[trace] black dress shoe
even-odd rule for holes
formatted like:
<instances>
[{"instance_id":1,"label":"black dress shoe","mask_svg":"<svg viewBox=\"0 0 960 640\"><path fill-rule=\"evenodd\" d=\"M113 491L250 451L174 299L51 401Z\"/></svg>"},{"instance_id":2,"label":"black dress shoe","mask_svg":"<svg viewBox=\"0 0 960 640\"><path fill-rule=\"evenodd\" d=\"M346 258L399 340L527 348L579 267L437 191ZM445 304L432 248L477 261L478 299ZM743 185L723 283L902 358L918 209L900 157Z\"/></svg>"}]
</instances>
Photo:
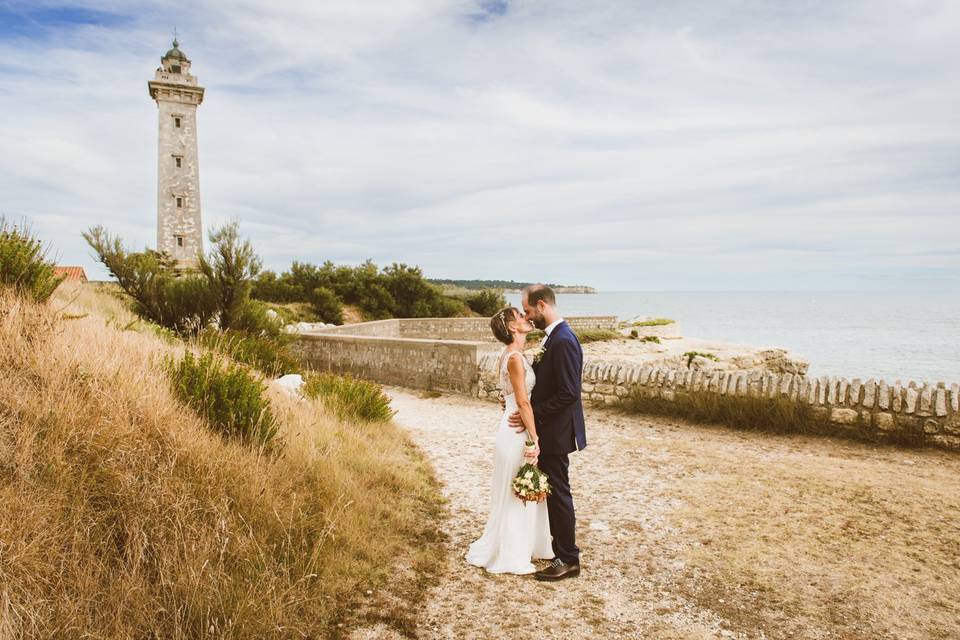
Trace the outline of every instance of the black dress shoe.
<instances>
[{"instance_id":1,"label":"black dress shoe","mask_svg":"<svg viewBox=\"0 0 960 640\"><path fill-rule=\"evenodd\" d=\"M580 572L580 564L568 564L556 557L547 567L535 573L535 578L540 581L556 581L579 576Z\"/></svg>"}]
</instances>

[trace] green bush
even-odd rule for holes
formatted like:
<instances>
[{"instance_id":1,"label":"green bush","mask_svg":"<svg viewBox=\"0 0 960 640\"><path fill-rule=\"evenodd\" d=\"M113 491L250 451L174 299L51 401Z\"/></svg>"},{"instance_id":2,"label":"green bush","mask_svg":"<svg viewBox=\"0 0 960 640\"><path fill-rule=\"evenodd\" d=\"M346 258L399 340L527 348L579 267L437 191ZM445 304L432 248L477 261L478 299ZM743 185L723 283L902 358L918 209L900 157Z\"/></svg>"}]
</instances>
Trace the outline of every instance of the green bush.
<instances>
[{"instance_id":1,"label":"green bush","mask_svg":"<svg viewBox=\"0 0 960 640\"><path fill-rule=\"evenodd\" d=\"M574 331L579 341L583 344L587 344L593 342L620 340L625 337L615 331L604 329L579 329Z\"/></svg>"},{"instance_id":2,"label":"green bush","mask_svg":"<svg viewBox=\"0 0 960 640\"><path fill-rule=\"evenodd\" d=\"M11 286L21 295L28 295L38 302L45 302L61 283L65 277L56 275L53 263L46 261L46 250L40 241L34 237L26 226L9 226L5 219L0 218L0 284Z\"/></svg>"},{"instance_id":3,"label":"green bush","mask_svg":"<svg viewBox=\"0 0 960 640\"><path fill-rule=\"evenodd\" d=\"M264 395L265 385L242 366L223 362L210 353L205 353L198 359L188 350L178 362L172 357L167 359L166 366L174 391L180 399L196 411L215 431L228 438L235 438L247 444L269 447L277 432L277 422L271 410L269 401Z\"/></svg>"},{"instance_id":4,"label":"green bush","mask_svg":"<svg viewBox=\"0 0 960 640\"><path fill-rule=\"evenodd\" d=\"M507 305L506 297L500 291L493 289L485 289L467 297L466 302L470 309L482 316L491 317Z\"/></svg>"},{"instance_id":5,"label":"green bush","mask_svg":"<svg viewBox=\"0 0 960 640\"><path fill-rule=\"evenodd\" d=\"M224 329L236 328L249 299L253 279L259 271L261 262L248 240L240 241L238 223L231 223L210 232L209 239L212 246L210 256L198 255L198 270L207 280L211 293L217 301L220 327Z\"/></svg>"},{"instance_id":6,"label":"green bush","mask_svg":"<svg viewBox=\"0 0 960 640\"><path fill-rule=\"evenodd\" d=\"M341 323L329 295L321 293L322 299L317 299L316 290L322 289L332 292L341 308L344 304L357 306L366 318L381 319L396 317L447 317L464 314L465 308L462 302L445 296L440 288L428 282L419 268L396 263L382 269L368 259L355 267L336 265L329 261L320 266L295 261L288 272L277 275L272 272L264 272L252 281L252 295L261 300L286 303L295 302L310 303L319 315L329 322Z\"/></svg>"},{"instance_id":7,"label":"green bush","mask_svg":"<svg viewBox=\"0 0 960 640\"><path fill-rule=\"evenodd\" d=\"M319 399L334 414L346 421L359 420L371 422L388 422L395 413L390 407L390 399L377 384L348 376L342 376L329 373L321 373L308 375L303 394L309 398Z\"/></svg>"},{"instance_id":8,"label":"green bush","mask_svg":"<svg viewBox=\"0 0 960 640\"><path fill-rule=\"evenodd\" d=\"M120 239L111 235L102 227L96 227L82 235L118 282L122 290L132 299L134 311L143 318L181 334L194 335L213 323L224 329L238 328L251 330L252 310L248 305L252 279L259 268L259 261L248 241L240 241L236 223L210 232L212 250L209 257L199 256L199 271L193 272L179 269L167 254L149 250L139 253L126 251Z\"/></svg>"},{"instance_id":9,"label":"green bush","mask_svg":"<svg viewBox=\"0 0 960 640\"><path fill-rule=\"evenodd\" d=\"M325 287L318 287L311 292L309 302L312 310L322 322L330 323L339 325L343 324L343 312L342 305L336 295L332 290Z\"/></svg>"},{"instance_id":10,"label":"green bush","mask_svg":"<svg viewBox=\"0 0 960 640\"><path fill-rule=\"evenodd\" d=\"M652 319L634 322L630 324L630 326L637 327L662 326L672 324L675 322L673 319L663 318L656 318Z\"/></svg>"},{"instance_id":11,"label":"green bush","mask_svg":"<svg viewBox=\"0 0 960 640\"><path fill-rule=\"evenodd\" d=\"M695 357L700 356L706 358L715 362L719 362L719 357L712 353L707 352L689 351L683 354L687 361L688 369L692 364L692 362Z\"/></svg>"},{"instance_id":12,"label":"green bush","mask_svg":"<svg viewBox=\"0 0 960 640\"><path fill-rule=\"evenodd\" d=\"M272 336L251 334L243 331L233 330L218 331L213 329L206 329L198 335L198 343L207 348L226 355L236 361L255 368L272 378L293 373L299 373L302 369L298 359L289 351L289 344L294 340L292 336L282 335Z\"/></svg>"}]
</instances>

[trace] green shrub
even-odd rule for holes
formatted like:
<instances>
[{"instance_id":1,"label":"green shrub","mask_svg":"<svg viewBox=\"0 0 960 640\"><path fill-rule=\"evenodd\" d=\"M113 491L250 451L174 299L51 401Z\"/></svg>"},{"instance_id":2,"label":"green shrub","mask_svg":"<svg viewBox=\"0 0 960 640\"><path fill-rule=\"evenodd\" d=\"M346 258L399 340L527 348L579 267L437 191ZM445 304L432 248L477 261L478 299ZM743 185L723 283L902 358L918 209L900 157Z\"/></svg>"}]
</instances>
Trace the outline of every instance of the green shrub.
<instances>
[{"instance_id":1,"label":"green shrub","mask_svg":"<svg viewBox=\"0 0 960 640\"><path fill-rule=\"evenodd\" d=\"M211 293L217 301L220 327L224 329L236 328L249 298L253 279L259 271L261 262L248 239L241 242L238 223L231 223L210 232L209 239L212 246L210 256L198 255L198 270L207 280Z\"/></svg>"},{"instance_id":2,"label":"green shrub","mask_svg":"<svg viewBox=\"0 0 960 640\"><path fill-rule=\"evenodd\" d=\"M621 340L624 336L617 332L612 330L602 329L577 329L574 332L581 343L586 344L593 342Z\"/></svg>"},{"instance_id":3,"label":"green shrub","mask_svg":"<svg viewBox=\"0 0 960 640\"><path fill-rule=\"evenodd\" d=\"M112 236L102 227L95 227L82 235L133 302L133 310L143 318L181 334L194 335L213 323L224 329L237 328L254 330L255 319L250 314L256 312L248 306L252 278L259 268L259 261L248 241L240 241L236 223L210 232L212 249L209 257L199 256L199 271L194 272L178 269L174 261L167 254L149 250L139 253L126 251L119 237Z\"/></svg>"},{"instance_id":4,"label":"green shrub","mask_svg":"<svg viewBox=\"0 0 960 640\"><path fill-rule=\"evenodd\" d=\"M295 338L285 335L270 336L266 335L256 335L236 330L218 331L214 329L207 329L199 334L198 341L202 346L228 356L236 361L253 367L272 378L291 373L299 373L302 369L298 359L289 351L289 345Z\"/></svg>"},{"instance_id":5,"label":"green shrub","mask_svg":"<svg viewBox=\"0 0 960 640\"><path fill-rule=\"evenodd\" d=\"M308 375L303 394L309 398L319 399L334 414L345 421L358 420L373 422L388 422L395 413L390 407L390 400L379 385L360 379L328 373Z\"/></svg>"},{"instance_id":6,"label":"green shrub","mask_svg":"<svg viewBox=\"0 0 960 640\"><path fill-rule=\"evenodd\" d=\"M250 299L244 303L235 317L229 330L241 331L253 335L276 337L282 336L282 321L280 317L270 318L268 314L270 307L262 301Z\"/></svg>"},{"instance_id":7,"label":"green shrub","mask_svg":"<svg viewBox=\"0 0 960 640\"><path fill-rule=\"evenodd\" d=\"M10 226L4 219L0 217L0 284L13 287L19 295L28 295L38 302L45 302L56 289L63 280L65 276L56 276L53 263L46 260L47 252L40 241L34 237L26 226Z\"/></svg>"},{"instance_id":8,"label":"green shrub","mask_svg":"<svg viewBox=\"0 0 960 640\"><path fill-rule=\"evenodd\" d=\"M441 289L424 278L420 268L396 263L382 269L369 260L357 266L336 265L329 261L320 266L294 261L289 271L278 275L266 271L252 281L252 295L258 299L276 302L309 302L319 315L329 322L341 323L329 295L321 293L322 298L318 300L316 290L323 289L333 293L338 304L357 306L366 318L381 319L396 317L447 317L464 314L466 310L463 302L444 295Z\"/></svg>"},{"instance_id":9,"label":"green shrub","mask_svg":"<svg viewBox=\"0 0 960 640\"><path fill-rule=\"evenodd\" d=\"M178 362L172 357L167 359L166 366L174 390L178 397L192 408L216 431L225 437L238 439L246 444L269 446L277 432L277 422L271 410L269 401L264 395L265 385L242 366L223 362L210 353L205 353L198 360L191 351L187 351Z\"/></svg>"},{"instance_id":10,"label":"green shrub","mask_svg":"<svg viewBox=\"0 0 960 640\"><path fill-rule=\"evenodd\" d=\"M340 301L332 290L325 287L317 287L311 292L309 302L312 310L322 322L330 323L339 325L343 324L343 312L342 305Z\"/></svg>"},{"instance_id":11,"label":"green shrub","mask_svg":"<svg viewBox=\"0 0 960 640\"><path fill-rule=\"evenodd\" d=\"M682 355L687 359L687 363L688 369L692 364L692 362L695 357L700 356L706 358L715 362L719 362L719 357L712 353L704 352L692 351L688 351Z\"/></svg>"},{"instance_id":12,"label":"green shrub","mask_svg":"<svg viewBox=\"0 0 960 640\"><path fill-rule=\"evenodd\" d=\"M506 297L500 291L493 289L484 289L467 297L466 302L470 309L482 316L491 317L507 305Z\"/></svg>"},{"instance_id":13,"label":"green shrub","mask_svg":"<svg viewBox=\"0 0 960 640\"><path fill-rule=\"evenodd\" d=\"M831 430L826 425L816 420L811 406L784 398L759 398L721 395L716 393L700 393L694 394L678 393L673 400L648 397L640 390L635 390L620 401L620 408L632 413L662 415L698 422L722 424L733 428L784 433L818 433Z\"/></svg>"},{"instance_id":14,"label":"green shrub","mask_svg":"<svg viewBox=\"0 0 960 640\"><path fill-rule=\"evenodd\" d=\"M662 326L672 324L675 322L673 319L663 318L648 319L650 320L637 321L630 324L630 326L637 327Z\"/></svg>"},{"instance_id":15,"label":"green shrub","mask_svg":"<svg viewBox=\"0 0 960 640\"><path fill-rule=\"evenodd\" d=\"M642 342L650 342L658 344L662 344L660 338L656 336L643 336L638 339Z\"/></svg>"}]
</instances>

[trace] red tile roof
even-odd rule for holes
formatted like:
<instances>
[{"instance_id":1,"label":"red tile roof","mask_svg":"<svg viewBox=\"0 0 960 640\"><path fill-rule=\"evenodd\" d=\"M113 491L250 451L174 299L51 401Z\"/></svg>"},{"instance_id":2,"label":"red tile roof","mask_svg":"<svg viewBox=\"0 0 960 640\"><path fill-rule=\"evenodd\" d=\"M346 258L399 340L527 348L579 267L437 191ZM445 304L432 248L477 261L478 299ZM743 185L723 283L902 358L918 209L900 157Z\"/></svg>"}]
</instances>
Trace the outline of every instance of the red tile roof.
<instances>
[{"instance_id":1,"label":"red tile roof","mask_svg":"<svg viewBox=\"0 0 960 640\"><path fill-rule=\"evenodd\" d=\"M87 282L88 280L83 267L75 266L56 266L54 268L57 276L65 275L67 280L73 280L83 282Z\"/></svg>"}]
</instances>

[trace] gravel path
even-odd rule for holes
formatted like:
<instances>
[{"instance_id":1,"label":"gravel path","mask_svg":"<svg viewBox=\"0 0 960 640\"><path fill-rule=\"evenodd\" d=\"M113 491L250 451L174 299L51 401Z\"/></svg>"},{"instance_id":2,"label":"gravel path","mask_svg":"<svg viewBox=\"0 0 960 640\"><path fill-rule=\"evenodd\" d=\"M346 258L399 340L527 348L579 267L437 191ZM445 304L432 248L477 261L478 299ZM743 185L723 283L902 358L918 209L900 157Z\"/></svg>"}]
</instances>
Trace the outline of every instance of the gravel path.
<instances>
[{"instance_id":1,"label":"gravel path","mask_svg":"<svg viewBox=\"0 0 960 640\"><path fill-rule=\"evenodd\" d=\"M462 560L468 545L482 533L488 502L488 479L492 470L493 436L501 412L495 404L462 397L421 398L412 391L389 388L399 424L403 425L432 462L444 487L450 510L448 561L444 575L432 591L422 613L418 634L419 638L512 638L533 632L542 637L585 638L732 638L713 613L701 609L671 588L683 566L680 546L684 542L668 528L664 514L673 507L666 491L670 478L685 473L654 445L668 427L653 420L622 416L603 411L587 411L589 448L571 456L571 478L578 517L578 543L582 551L582 576L555 584L538 583L530 576L490 575Z\"/></svg>"}]
</instances>

